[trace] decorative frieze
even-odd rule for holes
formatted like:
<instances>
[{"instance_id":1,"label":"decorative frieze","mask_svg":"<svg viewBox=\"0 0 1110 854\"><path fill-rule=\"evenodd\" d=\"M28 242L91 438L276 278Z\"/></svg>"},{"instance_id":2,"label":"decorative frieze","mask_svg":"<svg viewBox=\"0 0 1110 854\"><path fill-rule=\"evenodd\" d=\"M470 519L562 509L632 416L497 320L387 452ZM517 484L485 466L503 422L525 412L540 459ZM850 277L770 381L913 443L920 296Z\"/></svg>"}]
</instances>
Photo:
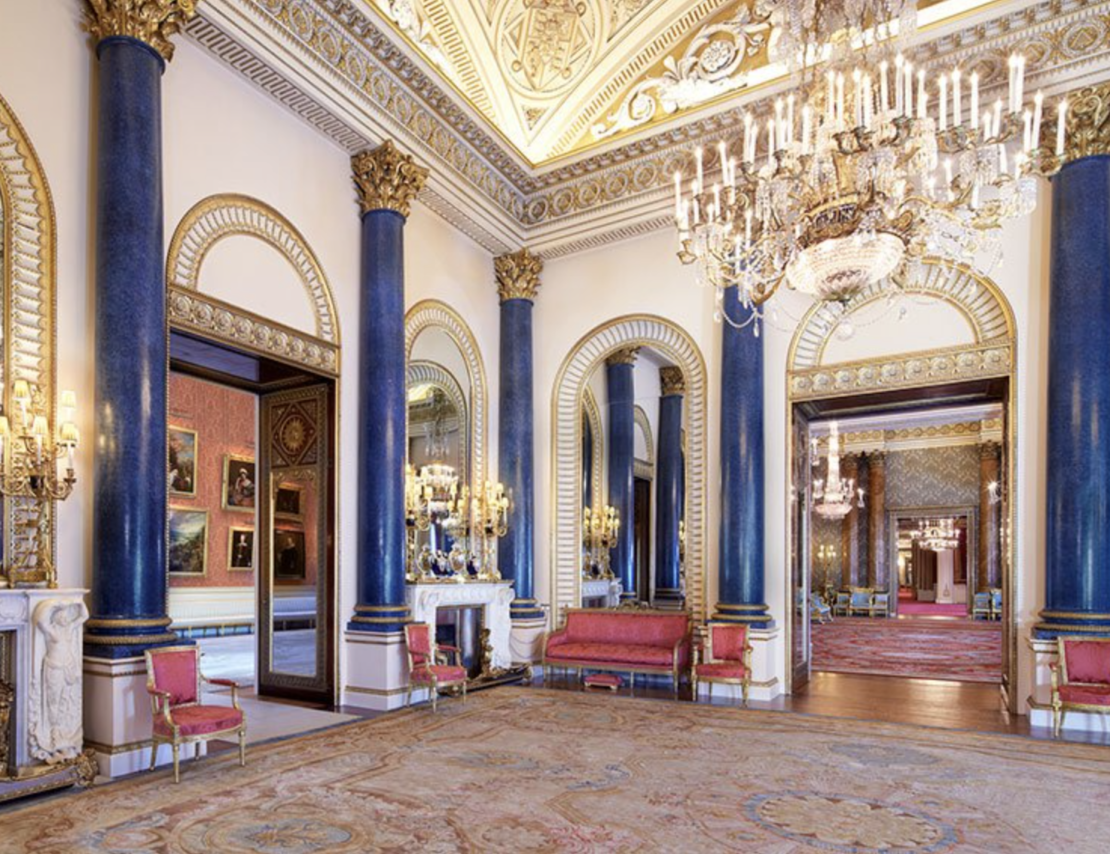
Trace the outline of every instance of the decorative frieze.
<instances>
[{"instance_id":1,"label":"decorative frieze","mask_svg":"<svg viewBox=\"0 0 1110 854\"><path fill-rule=\"evenodd\" d=\"M540 286L540 275L543 269L543 260L525 248L516 252L504 254L494 259L495 276L498 288L499 297L502 302L512 299L534 300Z\"/></svg>"},{"instance_id":2,"label":"decorative frieze","mask_svg":"<svg viewBox=\"0 0 1110 854\"><path fill-rule=\"evenodd\" d=\"M86 0L86 13L83 27L98 42L106 38L123 36L137 39L149 45L167 61L172 59L174 48L171 37L184 29L185 24L196 12L197 0Z\"/></svg>"},{"instance_id":3,"label":"decorative frieze","mask_svg":"<svg viewBox=\"0 0 1110 854\"><path fill-rule=\"evenodd\" d=\"M376 149L356 153L352 158L352 171L362 213L379 210L392 210L408 218L412 202L423 188L429 173L427 169L417 165L411 156L401 153L391 140L387 140Z\"/></svg>"}]
</instances>

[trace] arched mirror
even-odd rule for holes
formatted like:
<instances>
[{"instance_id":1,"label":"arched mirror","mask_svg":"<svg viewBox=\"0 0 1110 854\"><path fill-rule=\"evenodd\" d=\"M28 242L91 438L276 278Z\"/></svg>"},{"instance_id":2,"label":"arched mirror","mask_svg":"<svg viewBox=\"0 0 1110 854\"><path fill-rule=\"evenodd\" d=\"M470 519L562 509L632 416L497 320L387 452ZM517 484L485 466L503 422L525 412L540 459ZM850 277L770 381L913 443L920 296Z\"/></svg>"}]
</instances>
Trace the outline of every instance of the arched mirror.
<instances>
[{"instance_id":1,"label":"arched mirror","mask_svg":"<svg viewBox=\"0 0 1110 854\"><path fill-rule=\"evenodd\" d=\"M685 500L683 435L685 423L683 372L658 350L645 346L621 349L592 365L581 399L582 447L581 517L583 530L580 604L585 607L611 607L630 602L658 607L682 608L684 600L683 548Z\"/></svg>"}]
</instances>

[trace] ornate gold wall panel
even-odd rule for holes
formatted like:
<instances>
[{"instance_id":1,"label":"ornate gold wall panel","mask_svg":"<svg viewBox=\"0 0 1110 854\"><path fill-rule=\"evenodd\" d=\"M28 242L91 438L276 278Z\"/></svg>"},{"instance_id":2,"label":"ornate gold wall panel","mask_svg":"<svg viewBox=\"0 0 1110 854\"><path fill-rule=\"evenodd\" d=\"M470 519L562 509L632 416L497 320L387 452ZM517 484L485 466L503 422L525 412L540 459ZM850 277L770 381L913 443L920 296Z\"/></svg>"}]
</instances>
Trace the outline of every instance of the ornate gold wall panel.
<instances>
[{"instance_id":1,"label":"ornate gold wall panel","mask_svg":"<svg viewBox=\"0 0 1110 854\"><path fill-rule=\"evenodd\" d=\"M25 379L40 392L51 423L55 428L56 374L56 231L53 201L41 163L24 129L8 103L0 95L0 205L3 209L2 248L0 255L0 278L4 311L1 371L4 412L11 415L13 380ZM37 564L37 545L44 536L45 557L53 561L55 552L55 508L52 502L39 503L28 499L4 499L2 579L9 567L20 566L33 571ZM4 464L11 467L13 454L23 452L9 444Z\"/></svg>"}]
</instances>

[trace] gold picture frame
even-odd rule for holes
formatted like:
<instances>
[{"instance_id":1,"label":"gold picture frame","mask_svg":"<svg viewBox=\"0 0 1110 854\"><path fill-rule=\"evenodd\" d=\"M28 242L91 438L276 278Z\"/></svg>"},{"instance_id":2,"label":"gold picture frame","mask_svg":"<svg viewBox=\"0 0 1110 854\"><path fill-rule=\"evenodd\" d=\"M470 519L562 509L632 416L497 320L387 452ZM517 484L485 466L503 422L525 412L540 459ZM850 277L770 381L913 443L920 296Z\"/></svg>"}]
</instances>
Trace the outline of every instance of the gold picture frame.
<instances>
[{"instance_id":1,"label":"gold picture frame","mask_svg":"<svg viewBox=\"0 0 1110 854\"><path fill-rule=\"evenodd\" d=\"M274 504L274 518L280 520L303 521L305 510L303 500L304 486L300 484L288 483L280 483L275 491Z\"/></svg>"},{"instance_id":2,"label":"gold picture frame","mask_svg":"<svg viewBox=\"0 0 1110 854\"><path fill-rule=\"evenodd\" d=\"M199 438L196 430L170 425L167 429L167 479L169 495L192 498L197 497L197 486L199 450ZM191 460L181 460L174 441L176 436L189 436ZM182 472L183 464L188 461L190 468ZM180 483L181 487L174 485Z\"/></svg>"},{"instance_id":3,"label":"gold picture frame","mask_svg":"<svg viewBox=\"0 0 1110 854\"><path fill-rule=\"evenodd\" d=\"M257 552L255 545L255 527L229 527L227 560L229 572L253 572L255 568L255 556ZM245 565L242 562L245 556L249 563Z\"/></svg>"},{"instance_id":4,"label":"gold picture frame","mask_svg":"<svg viewBox=\"0 0 1110 854\"><path fill-rule=\"evenodd\" d=\"M232 454L225 454L222 463L221 507L227 511L253 513L257 504L257 477L256 462L254 458ZM238 470L233 474L232 469L234 465Z\"/></svg>"},{"instance_id":5,"label":"gold picture frame","mask_svg":"<svg viewBox=\"0 0 1110 854\"><path fill-rule=\"evenodd\" d=\"M167 526L167 568L169 576L180 577L202 578L207 576L208 538L209 530L209 513L207 509L185 506L171 506L168 511ZM186 566L199 568L181 569Z\"/></svg>"}]
</instances>

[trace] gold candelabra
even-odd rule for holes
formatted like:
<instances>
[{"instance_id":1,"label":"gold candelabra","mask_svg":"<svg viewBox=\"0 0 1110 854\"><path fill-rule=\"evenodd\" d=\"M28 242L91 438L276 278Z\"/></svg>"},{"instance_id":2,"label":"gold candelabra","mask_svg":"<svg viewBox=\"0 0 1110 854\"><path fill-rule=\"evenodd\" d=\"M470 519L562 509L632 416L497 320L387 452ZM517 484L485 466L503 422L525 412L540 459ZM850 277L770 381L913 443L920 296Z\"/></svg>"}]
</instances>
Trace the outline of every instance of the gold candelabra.
<instances>
[{"instance_id":1,"label":"gold candelabra","mask_svg":"<svg viewBox=\"0 0 1110 854\"><path fill-rule=\"evenodd\" d=\"M621 523L617 508L607 505L596 507L586 507L583 512L583 541L586 559L582 575L589 580L598 578L609 580L614 578L610 564L610 552L615 546Z\"/></svg>"},{"instance_id":2,"label":"gold candelabra","mask_svg":"<svg viewBox=\"0 0 1110 854\"><path fill-rule=\"evenodd\" d=\"M818 548L817 556L818 561L822 568L823 572L823 591L827 602L831 603L835 590L835 586L832 582L830 574L832 563L837 559L837 551L835 546L823 544Z\"/></svg>"},{"instance_id":3,"label":"gold candelabra","mask_svg":"<svg viewBox=\"0 0 1110 854\"><path fill-rule=\"evenodd\" d=\"M16 523L34 542L34 546L20 562L10 567L7 574L9 585L45 583L48 588L57 588L57 574L52 555L52 539L50 533L51 504L69 498L76 483L75 455L79 442L79 431L75 424L76 396L72 391L61 392L60 416L56 435L51 431L47 403L41 389L22 379L16 379L12 386L13 417L0 413L0 494L8 498L18 499L14 516ZM59 462L64 459L64 469L59 472Z\"/></svg>"},{"instance_id":4,"label":"gold candelabra","mask_svg":"<svg viewBox=\"0 0 1110 854\"><path fill-rule=\"evenodd\" d=\"M511 494L506 493L503 484L486 481L476 497L473 512L476 527L481 533L483 557L481 577L485 580L498 580L502 577L496 565L495 548L497 540L504 537L508 532L508 515L511 505Z\"/></svg>"}]
</instances>

